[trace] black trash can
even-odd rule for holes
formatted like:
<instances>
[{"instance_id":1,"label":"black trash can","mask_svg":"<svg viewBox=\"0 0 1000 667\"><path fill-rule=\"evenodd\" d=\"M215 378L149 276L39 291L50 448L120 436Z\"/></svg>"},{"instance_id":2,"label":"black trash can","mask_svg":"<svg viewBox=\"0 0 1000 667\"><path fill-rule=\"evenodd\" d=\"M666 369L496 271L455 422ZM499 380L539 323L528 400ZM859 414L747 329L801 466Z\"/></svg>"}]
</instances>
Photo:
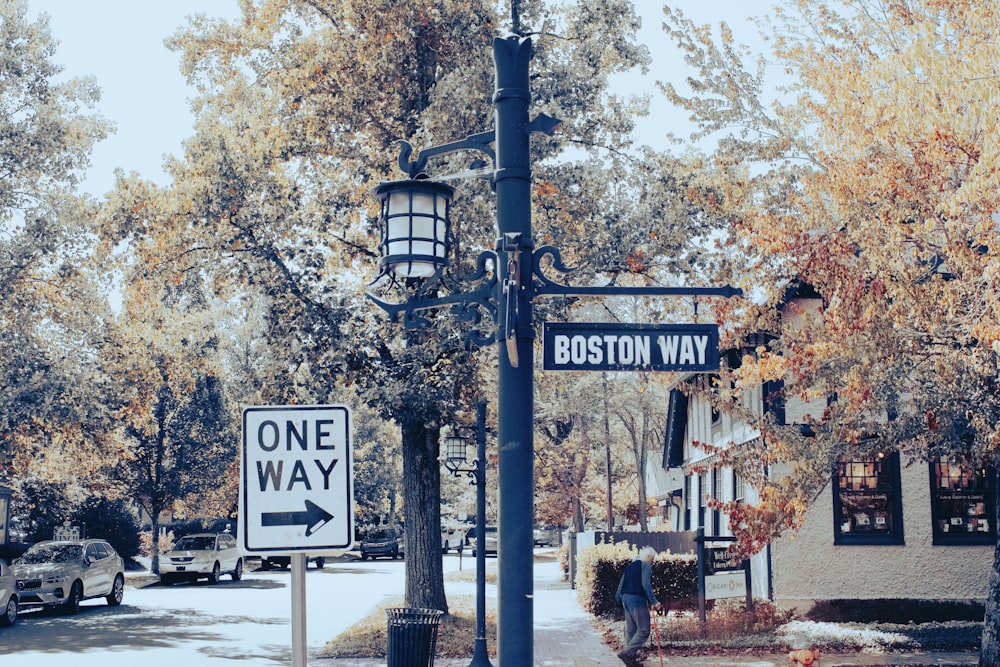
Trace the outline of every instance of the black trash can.
<instances>
[{"instance_id":1,"label":"black trash can","mask_svg":"<svg viewBox=\"0 0 1000 667\"><path fill-rule=\"evenodd\" d=\"M388 618L387 647L387 667L433 667L438 627L443 611L431 609L407 608L390 608L386 610Z\"/></svg>"}]
</instances>

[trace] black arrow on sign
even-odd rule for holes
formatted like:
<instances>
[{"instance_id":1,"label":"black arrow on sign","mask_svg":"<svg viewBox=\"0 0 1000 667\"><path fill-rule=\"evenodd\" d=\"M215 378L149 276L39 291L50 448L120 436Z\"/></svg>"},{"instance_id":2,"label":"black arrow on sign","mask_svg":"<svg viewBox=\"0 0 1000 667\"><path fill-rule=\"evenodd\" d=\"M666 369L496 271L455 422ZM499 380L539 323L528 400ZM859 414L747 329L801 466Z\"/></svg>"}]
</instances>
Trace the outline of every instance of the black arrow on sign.
<instances>
[{"instance_id":1,"label":"black arrow on sign","mask_svg":"<svg viewBox=\"0 0 1000 667\"><path fill-rule=\"evenodd\" d=\"M304 525L308 526L304 535L308 537L334 518L334 516L311 501L305 500L305 511L297 512L277 512L261 514L261 525L265 527L278 526L286 526Z\"/></svg>"}]
</instances>

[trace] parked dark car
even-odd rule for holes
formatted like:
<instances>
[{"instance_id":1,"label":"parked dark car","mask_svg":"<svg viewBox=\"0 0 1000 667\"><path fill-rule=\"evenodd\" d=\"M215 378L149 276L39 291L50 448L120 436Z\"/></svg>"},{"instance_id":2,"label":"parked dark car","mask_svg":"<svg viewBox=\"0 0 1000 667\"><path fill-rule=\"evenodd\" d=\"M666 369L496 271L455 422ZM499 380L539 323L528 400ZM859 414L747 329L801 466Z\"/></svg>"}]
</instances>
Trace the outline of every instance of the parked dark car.
<instances>
[{"instance_id":1,"label":"parked dark car","mask_svg":"<svg viewBox=\"0 0 1000 667\"><path fill-rule=\"evenodd\" d=\"M20 607L40 606L57 608L69 614L78 613L81 600L104 597L109 606L121 605L124 588L124 561L110 544L101 539L79 540L45 541L35 544L14 562L12 568L15 575Z\"/></svg>"},{"instance_id":2,"label":"parked dark car","mask_svg":"<svg viewBox=\"0 0 1000 667\"><path fill-rule=\"evenodd\" d=\"M370 531L363 539L360 547L361 559L376 558L380 556L396 559L404 556L403 536L393 529L383 528Z\"/></svg>"},{"instance_id":3,"label":"parked dark car","mask_svg":"<svg viewBox=\"0 0 1000 667\"><path fill-rule=\"evenodd\" d=\"M551 526L541 526L534 529L533 536L534 546L543 546L550 547L559 544L559 529Z\"/></svg>"},{"instance_id":4,"label":"parked dark car","mask_svg":"<svg viewBox=\"0 0 1000 667\"><path fill-rule=\"evenodd\" d=\"M289 567L291 560L289 556L268 556L260 555L261 564L261 568L265 570L269 570L276 567L281 568ZM325 558L321 556L317 557L311 557L308 559L314 563L317 569L323 569L325 565Z\"/></svg>"},{"instance_id":5,"label":"parked dark car","mask_svg":"<svg viewBox=\"0 0 1000 667\"><path fill-rule=\"evenodd\" d=\"M486 554L496 554L498 547L498 534L497 527L493 526L485 526L485 546L484 550ZM472 528L467 534L467 542L474 556L476 555L477 551L476 529Z\"/></svg>"}]
</instances>

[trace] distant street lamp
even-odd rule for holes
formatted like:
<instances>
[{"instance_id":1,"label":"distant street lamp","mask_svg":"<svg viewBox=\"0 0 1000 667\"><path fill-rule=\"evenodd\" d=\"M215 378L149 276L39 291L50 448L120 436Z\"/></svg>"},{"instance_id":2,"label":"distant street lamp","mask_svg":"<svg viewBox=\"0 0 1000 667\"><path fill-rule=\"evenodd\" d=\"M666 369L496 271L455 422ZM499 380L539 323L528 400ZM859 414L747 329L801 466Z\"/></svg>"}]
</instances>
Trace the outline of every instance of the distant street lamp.
<instances>
[{"instance_id":1,"label":"distant street lamp","mask_svg":"<svg viewBox=\"0 0 1000 667\"><path fill-rule=\"evenodd\" d=\"M533 304L537 296L736 296L743 292L728 286L720 288L597 286L565 286L542 275L542 259L549 256L552 270L567 273L558 249L551 246L535 248L531 230L531 189L530 134L538 131L552 136L560 122L542 113L529 123L529 64L532 53L530 38L513 37L494 39L495 89L495 129L452 143L424 149L411 161L412 146L403 140L398 164L409 180L381 184L374 190L381 203L380 276L413 289L402 303L390 303L368 294L395 322L401 317L406 328L430 326L421 312L449 307L457 311L464 322L480 323L483 310L491 316L496 328L485 334L472 328L466 338L469 344L486 345L499 341L498 396L498 657L505 667L533 667L533 586L534 398L533 394L534 340ZM475 274L463 280L480 285L472 291L442 295L451 239L448 216L452 187L429 180L423 172L429 157L460 151L477 151L492 160L496 199L498 238L494 250L480 253Z\"/></svg>"},{"instance_id":2,"label":"distant street lamp","mask_svg":"<svg viewBox=\"0 0 1000 667\"><path fill-rule=\"evenodd\" d=\"M486 402L480 401L477 405L477 426L476 430L477 458L468 466L467 457L468 438L461 435L461 427L453 427L450 435L445 438L445 454L444 465L455 477L464 474L472 478L476 486L476 597L477 601L476 614L476 636L474 652L470 667L492 667L488 654L486 639L485 568L486 549L485 544L485 521L486 503L485 496L486 474L486 433L485 424Z\"/></svg>"}]
</instances>

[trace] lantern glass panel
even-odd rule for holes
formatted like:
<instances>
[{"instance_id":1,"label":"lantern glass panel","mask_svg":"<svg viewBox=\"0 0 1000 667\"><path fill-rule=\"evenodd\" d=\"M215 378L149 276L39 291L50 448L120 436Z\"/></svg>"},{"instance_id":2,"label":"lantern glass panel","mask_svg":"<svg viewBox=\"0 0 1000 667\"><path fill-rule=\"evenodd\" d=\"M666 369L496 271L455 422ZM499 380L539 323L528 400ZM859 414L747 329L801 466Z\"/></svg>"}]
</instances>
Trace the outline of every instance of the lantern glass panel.
<instances>
[{"instance_id":1,"label":"lantern glass panel","mask_svg":"<svg viewBox=\"0 0 1000 667\"><path fill-rule=\"evenodd\" d=\"M455 462L464 462L468 459L466 456L468 441L465 437L452 435L446 438L445 442L446 448L446 454L448 461Z\"/></svg>"},{"instance_id":2,"label":"lantern glass panel","mask_svg":"<svg viewBox=\"0 0 1000 667\"><path fill-rule=\"evenodd\" d=\"M424 278L432 276L439 267L445 265L447 260L448 210L453 190L447 185L425 181L415 180L384 184L376 190L382 200L383 235L382 252L382 263L390 273L407 278Z\"/></svg>"}]
</instances>

